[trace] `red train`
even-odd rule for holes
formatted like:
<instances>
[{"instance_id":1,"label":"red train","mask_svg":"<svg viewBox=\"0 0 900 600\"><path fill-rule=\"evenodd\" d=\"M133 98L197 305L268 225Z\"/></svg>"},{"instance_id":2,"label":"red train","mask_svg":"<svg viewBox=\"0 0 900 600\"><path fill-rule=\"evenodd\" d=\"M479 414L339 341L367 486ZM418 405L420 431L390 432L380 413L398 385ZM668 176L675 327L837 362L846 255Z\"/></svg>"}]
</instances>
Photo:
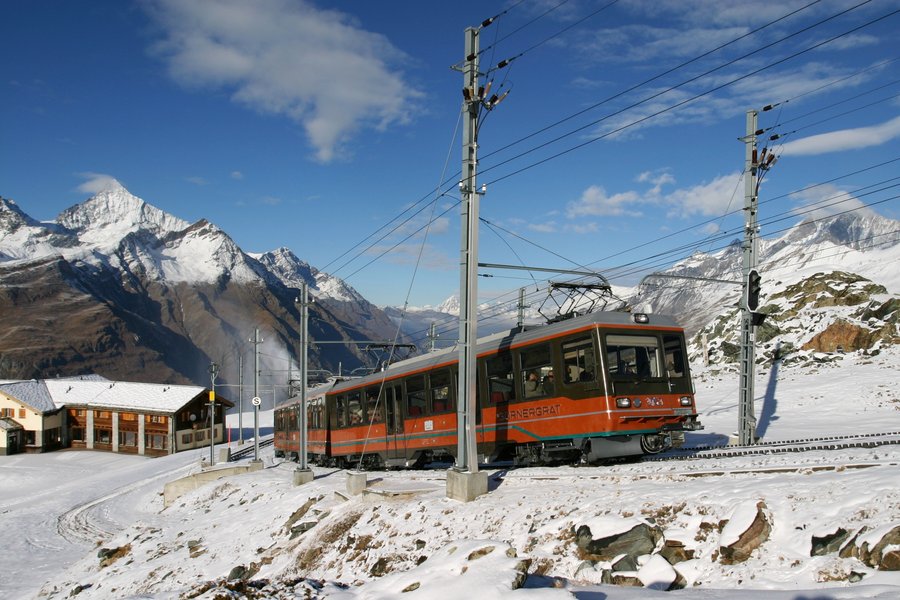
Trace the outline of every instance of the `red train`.
<instances>
[{"instance_id":1,"label":"red train","mask_svg":"<svg viewBox=\"0 0 900 600\"><path fill-rule=\"evenodd\" d=\"M684 432L702 429L697 416L683 330L668 317L638 313L598 312L551 324L515 330L479 340L477 347L477 448L481 461L512 461L518 465L594 463L608 458L657 453L684 442ZM449 349L394 363L385 370L358 378L332 380L307 392L308 458L313 464L370 468L420 467L434 460L451 460L457 449L457 388L458 350ZM299 456L299 396L275 408L275 450L277 456Z\"/></svg>"}]
</instances>

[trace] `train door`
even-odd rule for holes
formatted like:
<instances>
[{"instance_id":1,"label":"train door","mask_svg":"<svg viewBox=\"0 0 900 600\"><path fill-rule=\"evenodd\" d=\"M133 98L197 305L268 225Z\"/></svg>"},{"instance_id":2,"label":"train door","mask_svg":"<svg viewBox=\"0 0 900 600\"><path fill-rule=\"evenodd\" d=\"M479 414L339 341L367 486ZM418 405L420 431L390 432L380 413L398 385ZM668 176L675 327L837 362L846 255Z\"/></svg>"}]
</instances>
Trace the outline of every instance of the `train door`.
<instances>
[{"instance_id":1,"label":"train door","mask_svg":"<svg viewBox=\"0 0 900 600\"><path fill-rule=\"evenodd\" d=\"M384 403L386 411L386 433L387 437L386 452L388 460L406 458L406 453L404 431L404 422L402 408L402 396L399 382L398 384L386 385L384 389Z\"/></svg>"}]
</instances>

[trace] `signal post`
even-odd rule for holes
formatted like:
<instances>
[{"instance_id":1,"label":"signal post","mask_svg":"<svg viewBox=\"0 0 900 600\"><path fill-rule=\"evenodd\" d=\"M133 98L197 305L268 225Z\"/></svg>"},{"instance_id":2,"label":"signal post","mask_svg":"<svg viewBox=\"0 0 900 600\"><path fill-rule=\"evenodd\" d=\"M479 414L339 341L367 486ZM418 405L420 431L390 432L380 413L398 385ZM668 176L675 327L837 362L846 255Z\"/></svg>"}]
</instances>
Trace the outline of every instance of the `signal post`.
<instances>
[{"instance_id":1,"label":"signal post","mask_svg":"<svg viewBox=\"0 0 900 600\"><path fill-rule=\"evenodd\" d=\"M763 322L764 315L758 312L761 283L761 277L757 267L758 257L758 200L759 172L773 165L773 154L768 161L760 162L757 154L758 114L757 110L751 110L747 112L746 129L746 136L740 140L745 142L745 200L744 205L745 227L745 236L742 246L743 251L742 272L743 293L741 297L740 368L738 441L740 445L751 445L757 442L756 428L757 422L754 409L755 387L755 328Z\"/></svg>"}]
</instances>

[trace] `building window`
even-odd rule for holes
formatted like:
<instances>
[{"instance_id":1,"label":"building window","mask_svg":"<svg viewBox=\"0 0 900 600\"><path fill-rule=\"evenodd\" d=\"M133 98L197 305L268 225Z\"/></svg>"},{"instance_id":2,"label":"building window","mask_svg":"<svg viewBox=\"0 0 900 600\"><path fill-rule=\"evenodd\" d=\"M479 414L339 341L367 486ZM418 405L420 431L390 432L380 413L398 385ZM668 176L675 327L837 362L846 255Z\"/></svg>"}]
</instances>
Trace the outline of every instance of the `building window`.
<instances>
[{"instance_id":1,"label":"building window","mask_svg":"<svg viewBox=\"0 0 900 600\"><path fill-rule=\"evenodd\" d=\"M191 445L193 442L193 434L191 433L186 433L182 435L182 444L185 445Z\"/></svg>"},{"instance_id":2,"label":"building window","mask_svg":"<svg viewBox=\"0 0 900 600\"><path fill-rule=\"evenodd\" d=\"M26 418L26 409L24 408L20 408L19 411L19 418L23 419Z\"/></svg>"},{"instance_id":3,"label":"building window","mask_svg":"<svg viewBox=\"0 0 900 600\"><path fill-rule=\"evenodd\" d=\"M85 441L85 429L82 427L72 427L71 430L71 435L72 441L83 442Z\"/></svg>"},{"instance_id":4,"label":"building window","mask_svg":"<svg viewBox=\"0 0 900 600\"><path fill-rule=\"evenodd\" d=\"M95 443L104 444L111 444L111 430L98 428L94 430L94 439Z\"/></svg>"},{"instance_id":5,"label":"building window","mask_svg":"<svg viewBox=\"0 0 900 600\"><path fill-rule=\"evenodd\" d=\"M126 447L137 447L137 433L132 431L120 431L118 436L119 438L119 446Z\"/></svg>"},{"instance_id":6,"label":"building window","mask_svg":"<svg viewBox=\"0 0 900 600\"><path fill-rule=\"evenodd\" d=\"M166 443L167 437L166 435L156 434L145 434L145 447L153 449L162 450L166 449L167 445Z\"/></svg>"},{"instance_id":7,"label":"building window","mask_svg":"<svg viewBox=\"0 0 900 600\"><path fill-rule=\"evenodd\" d=\"M135 421L137 417L135 413L134 413L122 412L124 413L120 413L120 419L124 421Z\"/></svg>"},{"instance_id":8,"label":"building window","mask_svg":"<svg viewBox=\"0 0 900 600\"><path fill-rule=\"evenodd\" d=\"M147 423L163 424L167 424L167 417L163 415L147 415L145 419Z\"/></svg>"},{"instance_id":9,"label":"building window","mask_svg":"<svg viewBox=\"0 0 900 600\"><path fill-rule=\"evenodd\" d=\"M10 408L2 408L4 409L0 409L0 416L4 417L8 417L10 418L14 417L15 411L14 409Z\"/></svg>"}]
</instances>

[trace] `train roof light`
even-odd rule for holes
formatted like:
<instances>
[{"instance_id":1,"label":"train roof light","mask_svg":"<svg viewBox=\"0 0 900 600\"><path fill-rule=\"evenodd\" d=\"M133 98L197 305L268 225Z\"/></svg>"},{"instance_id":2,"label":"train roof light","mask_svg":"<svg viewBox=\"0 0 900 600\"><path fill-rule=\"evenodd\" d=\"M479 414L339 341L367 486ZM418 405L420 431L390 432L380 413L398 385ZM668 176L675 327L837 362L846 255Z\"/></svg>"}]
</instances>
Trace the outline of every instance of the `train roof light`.
<instances>
[{"instance_id":1,"label":"train roof light","mask_svg":"<svg viewBox=\"0 0 900 600\"><path fill-rule=\"evenodd\" d=\"M645 313L633 313L633 322L640 324L645 324L649 323L649 315Z\"/></svg>"}]
</instances>

